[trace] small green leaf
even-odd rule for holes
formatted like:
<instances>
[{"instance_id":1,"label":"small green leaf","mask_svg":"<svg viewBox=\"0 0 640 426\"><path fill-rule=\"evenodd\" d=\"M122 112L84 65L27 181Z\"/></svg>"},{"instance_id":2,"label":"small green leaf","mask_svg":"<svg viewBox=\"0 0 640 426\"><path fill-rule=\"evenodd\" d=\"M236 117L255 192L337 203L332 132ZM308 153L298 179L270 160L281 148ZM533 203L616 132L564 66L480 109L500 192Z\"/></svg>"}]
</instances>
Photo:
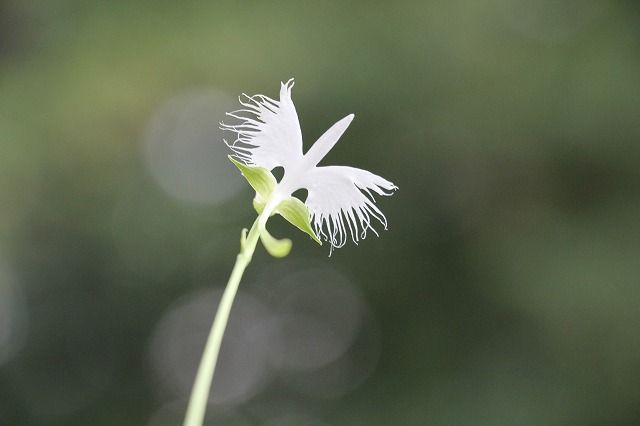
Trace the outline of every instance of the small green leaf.
<instances>
[{"instance_id":1,"label":"small green leaf","mask_svg":"<svg viewBox=\"0 0 640 426\"><path fill-rule=\"evenodd\" d=\"M310 215L305 203L294 197L290 197L279 204L276 210L276 212L283 216L288 221L302 231L306 233L315 241L320 245L322 245L321 241L317 236L311 226L310 221Z\"/></svg>"},{"instance_id":2,"label":"small green leaf","mask_svg":"<svg viewBox=\"0 0 640 426\"><path fill-rule=\"evenodd\" d=\"M265 205L277 183L276 179L267 169L256 166L250 166L242 163L236 160L232 157L228 156L229 160L237 167L248 182L256 192L256 195L253 202L254 208L258 213L261 213Z\"/></svg>"},{"instance_id":3,"label":"small green leaf","mask_svg":"<svg viewBox=\"0 0 640 426\"><path fill-rule=\"evenodd\" d=\"M292 241L289 239L281 239L279 240L271 236L267 230L263 227L260 233L260 237L263 244L268 253L274 257L280 258L285 257L290 253L292 246Z\"/></svg>"}]
</instances>

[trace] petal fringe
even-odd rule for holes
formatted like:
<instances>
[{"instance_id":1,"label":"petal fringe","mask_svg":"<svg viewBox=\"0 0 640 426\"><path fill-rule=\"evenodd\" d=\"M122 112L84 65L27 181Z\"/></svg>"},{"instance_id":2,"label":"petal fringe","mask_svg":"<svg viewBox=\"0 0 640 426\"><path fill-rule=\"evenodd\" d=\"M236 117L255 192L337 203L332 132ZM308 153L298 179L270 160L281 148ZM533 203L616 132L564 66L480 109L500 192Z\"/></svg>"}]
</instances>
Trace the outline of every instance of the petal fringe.
<instances>
[{"instance_id":1,"label":"petal fringe","mask_svg":"<svg viewBox=\"0 0 640 426\"><path fill-rule=\"evenodd\" d=\"M291 96L291 90L295 82L291 79L285 83L281 83L280 100L277 101L260 94L251 96L244 94L238 98L243 108L226 114L239 122L235 124L220 123L221 129L235 133L237 137L233 142L224 141L238 159L247 164L260 166L270 170L279 166L286 168L291 167L299 162L302 157L302 135L297 114Z\"/></svg>"},{"instance_id":2,"label":"petal fringe","mask_svg":"<svg viewBox=\"0 0 640 426\"><path fill-rule=\"evenodd\" d=\"M356 244L367 235L368 230L378 235L372 224L372 218L378 221L387 229L387 219L375 203L373 193L384 196L392 195L397 188L394 184L381 177L362 169L343 166L314 167L304 178L304 186L308 191L308 196L305 203L309 208L316 233L331 244L330 253L336 248L343 247L349 237Z\"/></svg>"}]
</instances>

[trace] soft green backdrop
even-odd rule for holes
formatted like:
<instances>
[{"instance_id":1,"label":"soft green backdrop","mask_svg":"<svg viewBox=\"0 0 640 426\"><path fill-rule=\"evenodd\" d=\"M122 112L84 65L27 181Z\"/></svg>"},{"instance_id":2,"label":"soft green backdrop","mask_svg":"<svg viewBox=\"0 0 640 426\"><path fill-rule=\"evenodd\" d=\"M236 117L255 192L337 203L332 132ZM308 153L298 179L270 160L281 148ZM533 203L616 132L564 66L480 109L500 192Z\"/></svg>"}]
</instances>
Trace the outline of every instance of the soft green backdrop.
<instances>
[{"instance_id":1,"label":"soft green backdrop","mask_svg":"<svg viewBox=\"0 0 640 426\"><path fill-rule=\"evenodd\" d=\"M229 332L225 371L210 410L211 425L638 425L640 418L640 9L636 1L572 0L473 0L378 2L324 2L11 1L0 1L0 425L178 425L205 333L238 249L240 229L252 223L251 193L227 158L217 124L241 92L277 97L279 82L295 76L294 95L307 147L333 122L353 111L357 117L325 162L362 167L388 178L401 188L395 196L378 200L389 221L389 231L337 251L332 256L279 219L271 225L273 235L292 237L295 247L287 260L272 259L260 247L248 272L238 306L238 325Z\"/></svg>"}]
</instances>

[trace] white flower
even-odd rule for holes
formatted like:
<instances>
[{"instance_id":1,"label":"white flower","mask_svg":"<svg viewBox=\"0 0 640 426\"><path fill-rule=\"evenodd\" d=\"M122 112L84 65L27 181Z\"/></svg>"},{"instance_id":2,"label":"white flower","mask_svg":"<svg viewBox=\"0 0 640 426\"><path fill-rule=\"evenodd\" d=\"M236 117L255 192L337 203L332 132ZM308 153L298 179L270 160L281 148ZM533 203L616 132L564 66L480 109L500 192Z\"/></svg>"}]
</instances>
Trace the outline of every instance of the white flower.
<instances>
[{"instance_id":1,"label":"white flower","mask_svg":"<svg viewBox=\"0 0 640 426\"><path fill-rule=\"evenodd\" d=\"M276 101L263 95L248 96L243 94L239 102L245 108L226 114L240 121L234 125L221 124L222 129L237 133L237 139L231 143L225 141L239 160L248 165L261 167L271 171L280 165L284 170L284 176L271 193L265 208L272 212L280 202L289 198L296 190L304 188L309 192L305 203L308 209L317 235L330 242L332 250L343 246L349 235L355 243L365 238L368 230L378 234L372 225L372 217L387 228L386 217L375 204L372 192L381 195L391 195L398 187L385 179L365 170L343 166L317 166L340 138L354 118L353 114L344 117L327 130L307 152L303 154L302 135L298 118L291 96L291 90L294 84L292 79L285 83L281 83L280 100Z\"/></svg>"}]
</instances>

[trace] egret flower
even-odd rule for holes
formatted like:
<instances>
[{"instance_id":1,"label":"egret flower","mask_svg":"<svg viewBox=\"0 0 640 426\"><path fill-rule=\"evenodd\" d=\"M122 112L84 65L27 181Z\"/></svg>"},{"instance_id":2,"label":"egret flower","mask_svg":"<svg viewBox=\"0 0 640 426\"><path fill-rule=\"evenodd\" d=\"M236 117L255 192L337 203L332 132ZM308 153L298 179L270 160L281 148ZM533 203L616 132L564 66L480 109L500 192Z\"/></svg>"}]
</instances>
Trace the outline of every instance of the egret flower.
<instances>
[{"instance_id":1,"label":"egret flower","mask_svg":"<svg viewBox=\"0 0 640 426\"><path fill-rule=\"evenodd\" d=\"M343 166L318 166L320 162L337 142L354 118L353 114L346 116L328 129L307 152L303 153L301 128L290 93L294 84L293 79L281 84L279 101L260 95L240 97L243 108L226 114L240 121L233 125L221 124L222 129L234 132L237 137L232 143L225 141L235 155L229 157L256 191L253 203L258 215L250 230L242 229L240 244L241 248L220 302L197 372L183 426L202 426L210 390L223 337L233 302L243 274L250 262L259 238L272 256L283 257L289 253L292 243L287 239L277 240L266 231L266 222L270 216L277 213L321 244L320 236L330 243L330 255L334 248L342 247L350 236L354 243L365 238L368 230L378 234L372 225L373 218L387 228L386 217L375 204L373 193L390 196L397 188L393 183L366 170ZM270 171L281 166L285 171L279 183ZM306 189L308 194L304 203L292 194L300 189Z\"/></svg>"},{"instance_id":2,"label":"egret flower","mask_svg":"<svg viewBox=\"0 0 640 426\"><path fill-rule=\"evenodd\" d=\"M397 188L393 183L366 170L344 166L318 166L320 162L337 142L355 117L351 113L331 126L313 145L307 152L303 153L302 134L297 113L291 96L294 80L281 84L279 101L260 95L248 96L244 94L239 98L242 109L226 113L240 122L232 125L221 123L221 128L235 133L237 137L233 142L225 141L237 159L234 163L238 166L256 190L254 205L258 213L268 208L268 215L273 211L280 214L317 240L321 237L331 245L330 252L345 245L349 236L355 244L367 235L368 230L378 235L372 224L374 218L387 229L387 219L375 203L373 194L390 196ZM279 206L299 206L299 201L291 195L299 189L306 189L308 194L304 204L308 210L309 219L313 224L313 235L291 219ZM283 167L284 175L278 183L270 172L277 167ZM246 174L260 173L264 185L256 185Z\"/></svg>"}]
</instances>

